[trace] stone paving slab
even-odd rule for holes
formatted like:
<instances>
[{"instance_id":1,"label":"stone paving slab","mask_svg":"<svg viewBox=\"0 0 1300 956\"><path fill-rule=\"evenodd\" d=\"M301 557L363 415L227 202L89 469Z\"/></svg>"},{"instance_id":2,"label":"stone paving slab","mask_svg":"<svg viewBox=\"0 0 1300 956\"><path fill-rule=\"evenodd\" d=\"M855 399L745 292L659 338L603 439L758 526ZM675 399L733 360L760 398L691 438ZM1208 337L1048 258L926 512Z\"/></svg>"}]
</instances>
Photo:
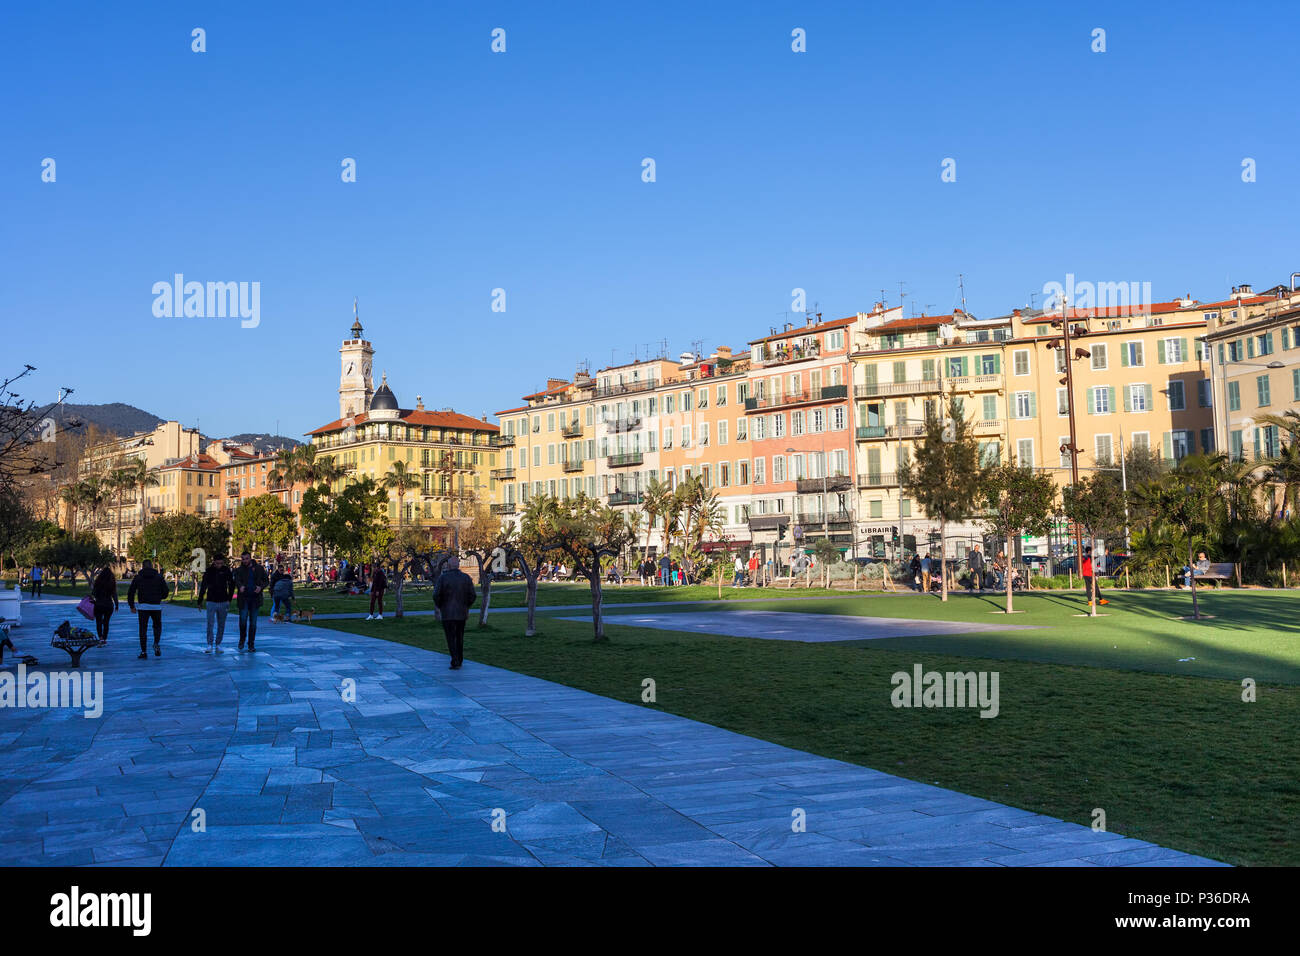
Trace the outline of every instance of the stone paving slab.
<instances>
[{"instance_id":1,"label":"stone paving slab","mask_svg":"<svg viewBox=\"0 0 1300 956\"><path fill-rule=\"evenodd\" d=\"M163 657L139 661L133 615L115 614L109 647L87 652L82 667L104 675L104 711L97 720L68 709L14 709L0 712L0 865L717 866L1218 865L1213 861L743 736L676 716L468 661L461 671L449 671L445 654L357 635L290 624L261 624L256 655L234 653L238 630L228 627L225 655L203 654L203 614L190 608L164 609ZM47 640L56 623L75 614L72 600L47 599L24 604L24 626L13 632L19 651L38 655L43 670L66 670ZM819 615L792 615L805 628L838 626ZM790 827L796 809L806 814L806 833ZM344 680L355 682L355 700L344 699Z\"/></svg>"},{"instance_id":2,"label":"stone paving slab","mask_svg":"<svg viewBox=\"0 0 1300 956\"><path fill-rule=\"evenodd\" d=\"M910 636L948 635L980 632L1036 629L1031 625L1012 625L923 620L906 618L867 617L737 609L726 611L679 612L663 614L604 614L605 624L767 639L814 643L852 641ZM588 617L561 617L567 621L588 621Z\"/></svg>"}]
</instances>

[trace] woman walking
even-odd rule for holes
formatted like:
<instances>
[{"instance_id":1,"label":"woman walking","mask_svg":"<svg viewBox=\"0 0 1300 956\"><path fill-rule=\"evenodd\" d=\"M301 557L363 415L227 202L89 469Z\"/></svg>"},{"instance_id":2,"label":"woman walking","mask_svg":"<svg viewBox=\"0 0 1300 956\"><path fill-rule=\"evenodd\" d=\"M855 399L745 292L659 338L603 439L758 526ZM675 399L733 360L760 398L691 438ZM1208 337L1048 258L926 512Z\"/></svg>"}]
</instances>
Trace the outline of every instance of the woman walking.
<instances>
[{"instance_id":1,"label":"woman walking","mask_svg":"<svg viewBox=\"0 0 1300 956\"><path fill-rule=\"evenodd\" d=\"M92 598L94 605L94 617L97 635L101 641L107 643L109 632L109 622L112 615L119 607L116 577L108 566L105 566L95 578L92 588Z\"/></svg>"}]
</instances>

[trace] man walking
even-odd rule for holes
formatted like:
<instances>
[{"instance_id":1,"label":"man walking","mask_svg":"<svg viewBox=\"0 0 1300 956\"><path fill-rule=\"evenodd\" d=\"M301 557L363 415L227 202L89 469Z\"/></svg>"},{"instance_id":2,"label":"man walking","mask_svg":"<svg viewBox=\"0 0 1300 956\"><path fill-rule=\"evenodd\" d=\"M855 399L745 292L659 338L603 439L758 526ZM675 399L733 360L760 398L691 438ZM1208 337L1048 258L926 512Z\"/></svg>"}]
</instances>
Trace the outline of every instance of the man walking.
<instances>
[{"instance_id":1,"label":"man walking","mask_svg":"<svg viewBox=\"0 0 1300 956\"><path fill-rule=\"evenodd\" d=\"M741 557L737 555L734 561L733 587L741 587L744 583L744 579L745 565Z\"/></svg>"},{"instance_id":2,"label":"man walking","mask_svg":"<svg viewBox=\"0 0 1300 956\"><path fill-rule=\"evenodd\" d=\"M931 589L931 581L933 562L930 554L927 552L921 563L922 592L928 594Z\"/></svg>"},{"instance_id":3,"label":"man walking","mask_svg":"<svg viewBox=\"0 0 1300 956\"><path fill-rule=\"evenodd\" d=\"M241 554L241 566L235 570L233 575L235 584L239 615L239 626L240 636L238 650L242 651L247 641L248 652L255 652L255 643L257 620L263 600L263 593L268 584L267 572L261 565L253 562L250 553L246 551Z\"/></svg>"},{"instance_id":4,"label":"man walking","mask_svg":"<svg viewBox=\"0 0 1300 956\"><path fill-rule=\"evenodd\" d=\"M170 589L162 575L155 570L150 560L145 560L139 573L134 577L128 590L128 606L131 611L137 613L140 650L139 659L147 659L147 633L149 621L153 621L154 653L156 657L160 656L161 618L161 602L170 594Z\"/></svg>"},{"instance_id":5,"label":"man walking","mask_svg":"<svg viewBox=\"0 0 1300 956\"><path fill-rule=\"evenodd\" d=\"M31 595L33 599L40 598L43 581L43 567L38 563L32 567L29 579L31 587Z\"/></svg>"},{"instance_id":6,"label":"man walking","mask_svg":"<svg viewBox=\"0 0 1300 956\"><path fill-rule=\"evenodd\" d=\"M982 594L983 589L983 579L985 564L980 544L976 543L968 556L968 567L970 574L970 585L967 592L977 591Z\"/></svg>"},{"instance_id":7,"label":"man walking","mask_svg":"<svg viewBox=\"0 0 1300 956\"><path fill-rule=\"evenodd\" d=\"M377 559L372 566L373 570L370 582L370 612L365 620L383 620L383 600L387 585L387 579L382 567ZM378 614L376 614L376 603L378 607Z\"/></svg>"},{"instance_id":8,"label":"man walking","mask_svg":"<svg viewBox=\"0 0 1300 956\"><path fill-rule=\"evenodd\" d=\"M221 646L230 602L235 593L234 579L223 555L218 555L204 572L201 582L198 597L198 606L204 608L205 599L210 603L206 610L206 642L205 653L211 653L214 649L214 623L215 625L215 653L219 654L224 653Z\"/></svg>"},{"instance_id":9,"label":"man walking","mask_svg":"<svg viewBox=\"0 0 1300 956\"><path fill-rule=\"evenodd\" d=\"M665 553L659 560L660 576L660 581L661 585L667 586L671 584L672 562L669 556Z\"/></svg>"},{"instance_id":10,"label":"man walking","mask_svg":"<svg viewBox=\"0 0 1300 956\"><path fill-rule=\"evenodd\" d=\"M473 583L469 576L459 570L459 558L454 556L447 560L445 569L435 584L433 594L434 602L440 613L451 662L450 669L460 669L463 663L464 641L464 632L469 610L475 603L477 596Z\"/></svg>"}]
</instances>

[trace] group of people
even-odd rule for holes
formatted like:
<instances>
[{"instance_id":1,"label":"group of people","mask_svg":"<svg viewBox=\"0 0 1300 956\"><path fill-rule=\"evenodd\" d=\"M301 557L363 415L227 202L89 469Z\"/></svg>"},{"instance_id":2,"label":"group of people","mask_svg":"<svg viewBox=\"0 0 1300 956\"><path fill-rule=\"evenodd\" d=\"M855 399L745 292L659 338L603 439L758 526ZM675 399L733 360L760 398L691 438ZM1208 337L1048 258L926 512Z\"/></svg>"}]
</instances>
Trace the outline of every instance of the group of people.
<instances>
[{"instance_id":1,"label":"group of people","mask_svg":"<svg viewBox=\"0 0 1300 956\"><path fill-rule=\"evenodd\" d=\"M273 599L272 613L289 617L293 602L293 574L287 567L272 564L270 575L265 565L254 561L246 550L234 568L228 566L225 556L216 555L201 576L196 604L206 612L205 653L221 654L226 624L232 601L237 608L239 625L238 651L255 652L258 617L268 591ZM463 667L465 625L470 608L477 602L477 591L471 578L460 570L459 558L451 557L434 584L433 597L440 614L453 670ZM172 590L164 575L155 568L151 560L144 560L141 569L131 577L127 595L128 609L137 615L140 659L148 659L148 632L152 629L154 657L161 657L162 606ZM90 598L97 637L106 644L109 639L111 618L120 608L117 577L110 565L104 567L93 576ZM370 588L370 613L366 620L382 620L383 599L388 583L381 563L363 566ZM30 574L33 598L39 598L45 569L35 564Z\"/></svg>"}]
</instances>

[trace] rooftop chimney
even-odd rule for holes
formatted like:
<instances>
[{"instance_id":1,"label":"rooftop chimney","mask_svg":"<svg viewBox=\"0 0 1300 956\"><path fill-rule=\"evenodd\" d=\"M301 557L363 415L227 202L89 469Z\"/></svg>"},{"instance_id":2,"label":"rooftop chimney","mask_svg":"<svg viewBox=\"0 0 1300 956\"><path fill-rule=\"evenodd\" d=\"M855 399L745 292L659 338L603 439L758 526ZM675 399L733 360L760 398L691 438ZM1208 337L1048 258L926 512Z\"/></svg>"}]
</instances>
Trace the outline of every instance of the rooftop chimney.
<instances>
[{"instance_id":1,"label":"rooftop chimney","mask_svg":"<svg viewBox=\"0 0 1300 956\"><path fill-rule=\"evenodd\" d=\"M420 411L424 411L424 406L422 400L422 396L417 395L416 409L414 410Z\"/></svg>"}]
</instances>

